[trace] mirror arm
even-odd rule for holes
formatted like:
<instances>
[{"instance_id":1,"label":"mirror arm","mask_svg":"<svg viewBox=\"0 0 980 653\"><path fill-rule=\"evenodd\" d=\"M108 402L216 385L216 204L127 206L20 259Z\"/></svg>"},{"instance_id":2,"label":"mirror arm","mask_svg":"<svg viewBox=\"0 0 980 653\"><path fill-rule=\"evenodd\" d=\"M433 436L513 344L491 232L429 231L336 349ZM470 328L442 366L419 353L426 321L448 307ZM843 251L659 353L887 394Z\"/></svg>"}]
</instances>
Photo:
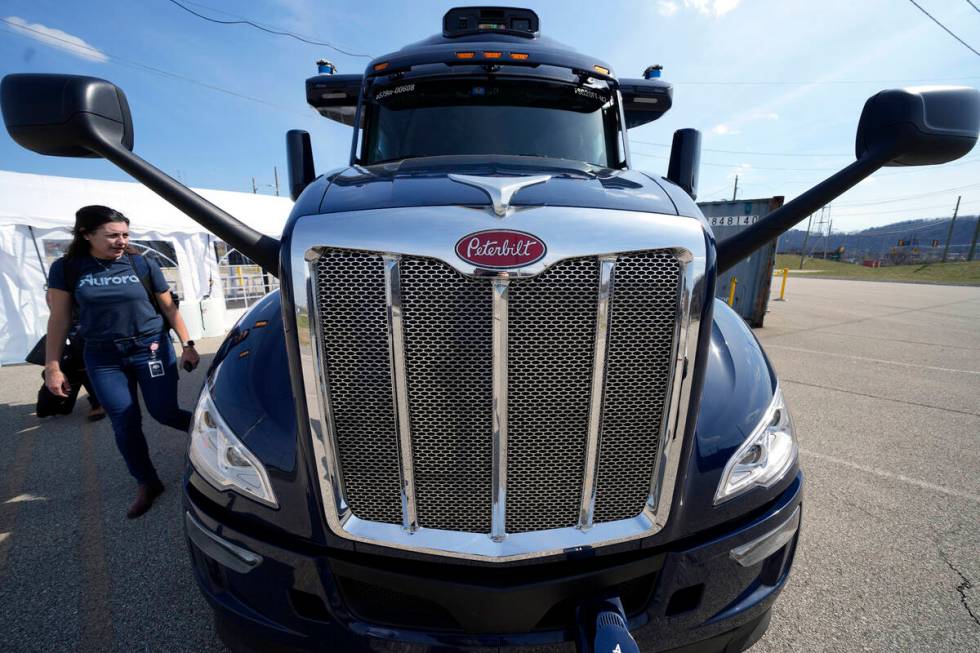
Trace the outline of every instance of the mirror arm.
<instances>
[{"instance_id":1,"label":"mirror arm","mask_svg":"<svg viewBox=\"0 0 980 653\"><path fill-rule=\"evenodd\" d=\"M123 170L218 237L254 261L266 271L278 278L280 246L279 240L261 233L249 227L125 148L102 143L87 146Z\"/></svg>"},{"instance_id":2,"label":"mirror arm","mask_svg":"<svg viewBox=\"0 0 980 653\"><path fill-rule=\"evenodd\" d=\"M825 204L839 196L892 160L896 148L890 144L867 152L861 158L795 198L756 223L717 245L717 274L724 273L764 244L773 240Z\"/></svg>"}]
</instances>

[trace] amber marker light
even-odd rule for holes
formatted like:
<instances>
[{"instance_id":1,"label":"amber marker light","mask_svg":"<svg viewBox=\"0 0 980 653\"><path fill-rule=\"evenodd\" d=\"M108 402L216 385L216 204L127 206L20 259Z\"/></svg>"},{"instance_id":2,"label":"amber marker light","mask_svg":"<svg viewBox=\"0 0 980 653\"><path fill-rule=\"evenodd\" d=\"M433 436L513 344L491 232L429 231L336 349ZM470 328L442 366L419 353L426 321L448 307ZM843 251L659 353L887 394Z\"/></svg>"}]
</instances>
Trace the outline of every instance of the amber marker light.
<instances>
[{"instance_id":1,"label":"amber marker light","mask_svg":"<svg viewBox=\"0 0 980 653\"><path fill-rule=\"evenodd\" d=\"M475 56L475 52L457 52L456 57L460 59L473 59Z\"/></svg>"},{"instance_id":2,"label":"amber marker light","mask_svg":"<svg viewBox=\"0 0 980 653\"><path fill-rule=\"evenodd\" d=\"M483 56L488 59L497 59L502 57L502 52L496 51L484 51Z\"/></svg>"},{"instance_id":3,"label":"amber marker light","mask_svg":"<svg viewBox=\"0 0 980 653\"><path fill-rule=\"evenodd\" d=\"M605 75L609 75L610 72L609 69L599 65L594 65L594 70L599 73Z\"/></svg>"},{"instance_id":4,"label":"amber marker light","mask_svg":"<svg viewBox=\"0 0 980 653\"><path fill-rule=\"evenodd\" d=\"M382 71L389 67L389 63L387 62L383 62L374 65L372 69L376 72Z\"/></svg>"},{"instance_id":5,"label":"amber marker light","mask_svg":"<svg viewBox=\"0 0 980 653\"><path fill-rule=\"evenodd\" d=\"M527 53L510 53L510 55L509 55L511 59L520 60L527 60L529 56Z\"/></svg>"}]
</instances>

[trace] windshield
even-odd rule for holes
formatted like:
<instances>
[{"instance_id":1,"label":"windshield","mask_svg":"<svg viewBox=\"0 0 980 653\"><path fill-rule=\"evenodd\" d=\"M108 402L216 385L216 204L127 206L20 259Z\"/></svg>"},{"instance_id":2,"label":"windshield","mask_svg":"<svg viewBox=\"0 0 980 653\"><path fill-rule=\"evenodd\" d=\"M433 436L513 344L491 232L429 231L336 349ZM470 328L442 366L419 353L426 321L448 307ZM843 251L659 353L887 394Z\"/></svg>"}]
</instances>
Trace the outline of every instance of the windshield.
<instances>
[{"instance_id":1,"label":"windshield","mask_svg":"<svg viewBox=\"0 0 980 653\"><path fill-rule=\"evenodd\" d=\"M457 155L514 155L568 159L605 167L618 167L619 160L617 107L605 82L594 82L588 86L540 80L469 79L407 81L372 89L368 105L363 156L366 164L419 157Z\"/></svg>"}]
</instances>

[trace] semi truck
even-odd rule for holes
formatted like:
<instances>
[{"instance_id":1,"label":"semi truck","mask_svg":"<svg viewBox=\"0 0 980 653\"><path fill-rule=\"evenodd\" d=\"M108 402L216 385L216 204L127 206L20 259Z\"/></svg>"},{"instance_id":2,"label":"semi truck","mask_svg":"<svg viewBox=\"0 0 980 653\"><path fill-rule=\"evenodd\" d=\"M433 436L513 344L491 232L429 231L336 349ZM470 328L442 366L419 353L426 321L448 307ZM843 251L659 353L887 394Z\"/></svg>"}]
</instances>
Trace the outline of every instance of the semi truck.
<instances>
[{"instance_id":1,"label":"semi truck","mask_svg":"<svg viewBox=\"0 0 980 653\"><path fill-rule=\"evenodd\" d=\"M857 128L856 161L720 244L696 204L700 134L691 128L675 132L666 177L633 168L627 130L656 120L671 108L673 90L653 65L637 78L618 77L607 63L542 36L537 14L518 8L464 7L448 10L437 35L372 60L362 74L339 74L326 61L306 84L306 101L324 116L353 129L349 165L317 175L308 132L290 131L286 139L293 210L280 239L260 235L134 154L132 121L124 92L104 79L54 74L8 74L0 87L5 125L18 144L47 156L105 157L280 279L282 287L253 306L230 331L211 362L191 428L181 513L193 569L224 641L234 650L416 651L742 651L762 637L791 568L805 510L796 434L776 373L750 329L726 304L714 299L717 276L882 166L936 165L965 155L977 140L980 96L974 89L945 87L882 91L867 100Z\"/></svg>"}]
</instances>

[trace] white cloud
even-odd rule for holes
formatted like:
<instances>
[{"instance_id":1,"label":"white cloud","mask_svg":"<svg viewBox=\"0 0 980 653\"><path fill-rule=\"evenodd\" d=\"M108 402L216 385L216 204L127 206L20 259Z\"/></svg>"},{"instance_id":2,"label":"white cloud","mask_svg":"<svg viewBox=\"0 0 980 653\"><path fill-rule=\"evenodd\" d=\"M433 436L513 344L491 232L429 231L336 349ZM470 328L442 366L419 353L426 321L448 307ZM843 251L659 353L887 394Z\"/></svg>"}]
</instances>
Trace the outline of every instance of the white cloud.
<instances>
[{"instance_id":1,"label":"white cloud","mask_svg":"<svg viewBox=\"0 0 980 653\"><path fill-rule=\"evenodd\" d=\"M720 17L736 9L741 2L741 0L714 0L713 7L713 13L715 17Z\"/></svg>"},{"instance_id":2,"label":"white cloud","mask_svg":"<svg viewBox=\"0 0 980 653\"><path fill-rule=\"evenodd\" d=\"M734 10L741 2L741 0L684 0L685 7L692 8L704 15L718 18Z\"/></svg>"},{"instance_id":3,"label":"white cloud","mask_svg":"<svg viewBox=\"0 0 980 653\"><path fill-rule=\"evenodd\" d=\"M662 16L669 17L674 15L678 12L679 8L678 4L671 0L658 0L658 13Z\"/></svg>"},{"instance_id":4,"label":"white cloud","mask_svg":"<svg viewBox=\"0 0 980 653\"><path fill-rule=\"evenodd\" d=\"M732 135L740 133L739 131L734 129L728 125L723 123L720 123L712 128L711 131L713 134L721 136Z\"/></svg>"},{"instance_id":5,"label":"white cloud","mask_svg":"<svg viewBox=\"0 0 980 653\"><path fill-rule=\"evenodd\" d=\"M41 43L64 51L83 59L99 63L106 63L109 59L103 52L89 44L81 38L58 29L48 27L39 23L29 23L23 19L15 16L9 16L4 20L17 32Z\"/></svg>"},{"instance_id":6,"label":"white cloud","mask_svg":"<svg viewBox=\"0 0 980 653\"><path fill-rule=\"evenodd\" d=\"M778 113L774 112L769 112L766 116L767 119L775 121L775 120L779 120L780 117Z\"/></svg>"}]
</instances>

